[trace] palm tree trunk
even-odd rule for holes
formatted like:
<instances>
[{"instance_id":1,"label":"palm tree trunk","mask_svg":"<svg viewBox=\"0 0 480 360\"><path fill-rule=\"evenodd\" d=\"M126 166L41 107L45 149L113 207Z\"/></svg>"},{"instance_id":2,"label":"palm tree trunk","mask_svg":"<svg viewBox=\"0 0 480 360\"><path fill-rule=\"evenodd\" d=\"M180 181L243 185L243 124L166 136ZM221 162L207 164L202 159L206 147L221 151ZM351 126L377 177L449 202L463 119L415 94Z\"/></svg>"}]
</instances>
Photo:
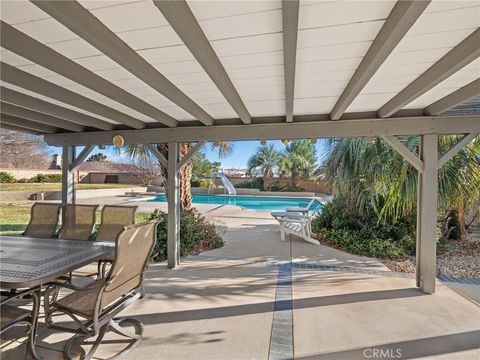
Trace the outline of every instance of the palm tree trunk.
<instances>
[{"instance_id":1,"label":"palm tree trunk","mask_svg":"<svg viewBox=\"0 0 480 360\"><path fill-rule=\"evenodd\" d=\"M270 191L272 186L272 176L271 169L266 169L266 170L264 173L264 181L263 186L265 190Z\"/></svg>"},{"instance_id":2,"label":"palm tree trunk","mask_svg":"<svg viewBox=\"0 0 480 360\"><path fill-rule=\"evenodd\" d=\"M457 217L457 220L461 235L461 240L468 240L468 235L465 224L465 211L463 206L458 206L455 213Z\"/></svg>"},{"instance_id":3,"label":"palm tree trunk","mask_svg":"<svg viewBox=\"0 0 480 360\"><path fill-rule=\"evenodd\" d=\"M182 210L190 210L192 206L191 181L193 164L191 160L184 165L180 171L180 205ZM183 158L188 152L191 148L191 144L185 143L181 143L179 147L180 158Z\"/></svg>"},{"instance_id":4,"label":"palm tree trunk","mask_svg":"<svg viewBox=\"0 0 480 360\"><path fill-rule=\"evenodd\" d=\"M180 187L180 206L182 211L191 209L192 205L191 184L190 184L192 173L192 169L193 165L191 161L184 165L180 171L179 177ZM179 154L181 158L187 154L191 147L191 144L185 143L180 143L179 146ZM168 144L157 144L157 148L161 154L168 158ZM164 188L167 189L168 175L168 169L162 165L163 181Z\"/></svg>"}]
</instances>

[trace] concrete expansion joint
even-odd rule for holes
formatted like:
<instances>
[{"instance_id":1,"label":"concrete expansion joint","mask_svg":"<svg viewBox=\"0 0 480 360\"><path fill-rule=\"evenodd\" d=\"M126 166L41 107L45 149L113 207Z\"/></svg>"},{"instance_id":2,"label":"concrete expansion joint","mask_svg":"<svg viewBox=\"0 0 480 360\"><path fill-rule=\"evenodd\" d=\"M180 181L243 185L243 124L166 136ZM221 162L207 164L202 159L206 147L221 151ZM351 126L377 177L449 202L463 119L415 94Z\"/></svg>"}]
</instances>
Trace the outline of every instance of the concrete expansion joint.
<instances>
[{"instance_id":1,"label":"concrete expansion joint","mask_svg":"<svg viewBox=\"0 0 480 360\"><path fill-rule=\"evenodd\" d=\"M288 360L294 358L293 314L292 283L292 268L291 264L292 257L291 240L290 238L289 263L283 263L277 266L278 270L277 277L277 282L273 314L269 353L269 360ZM271 262L264 262L266 267Z\"/></svg>"}]
</instances>

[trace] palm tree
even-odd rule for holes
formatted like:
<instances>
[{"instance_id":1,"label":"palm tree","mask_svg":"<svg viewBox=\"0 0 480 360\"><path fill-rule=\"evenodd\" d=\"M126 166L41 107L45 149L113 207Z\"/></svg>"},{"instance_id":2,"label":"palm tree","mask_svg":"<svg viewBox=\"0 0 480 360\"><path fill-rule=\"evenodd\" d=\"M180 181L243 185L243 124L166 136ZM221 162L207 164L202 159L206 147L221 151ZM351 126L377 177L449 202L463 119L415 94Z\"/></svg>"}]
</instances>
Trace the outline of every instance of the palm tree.
<instances>
[{"instance_id":1,"label":"palm tree","mask_svg":"<svg viewBox=\"0 0 480 360\"><path fill-rule=\"evenodd\" d=\"M107 156L102 153L98 153L90 156L86 161L87 162L101 162L106 161L107 157Z\"/></svg>"},{"instance_id":2,"label":"palm tree","mask_svg":"<svg viewBox=\"0 0 480 360\"><path fill-rule=\"evenodd\" d=\"M192 204L191 183L193 164L191 160L188 163L184 165L180 171L179 177L180 195L180 206L182 210L191 210ZM132 158L153 157L150 151L143 144L131 144L122 148L122 153ZM218 149L220 158L228 157L233 151L233 144L230 142L215 142L211 144L212 149ZM179 143L179 157L182 158L186 155L191 148L191 143ZM162 155L166 158L168 158L168 144L156 144L157 148ZM168 173L167 168L162 165L161 166L163 177L163 186L167 189Z\"/></svg>"},{"instance_id":3,"label":"palm tree","mask_svg":"<svg viewBox=\"0 0 480 360\"><path fill-rule=\"evenodd\" d=\"M299 177L306 178L310 178L313 176L317 159L316 154L316 150L313 144L308 140L296 140L286 145L285 152L280 162L280 167L282 175L290 177L292 186L296 186L296 181Z\"/></svg>"},{"instance_id":4,"label":"palm tree","mask_svg":"<svg viewBox=\"0 0 480 360\"><path fill-rule=\"evenodd\" d=\"M357 216L368 217L373 211L383 221L388 218L396 222L416 210L418 172L393 149L379 138L369 142L362 138L355 139L343 139L331 141L329 150L325 159L326 173L327 178L333 186L336 194L342 194L347 200L347 211ZM480 140L477 136L476 141L462 150L439 170L438 206L440 211L444 212L456 209L457 214L463 236L466 234L463 216L465 210L471 206L480 195L480 169L478 155L480 148ZM458 140L458 136L439 136L439 152L443 153ZM419 137L415 136L401 138L402 143L413 152L418 152Z\"/></svg>"},{"instance_id":5,"label":"palm tree","mask_svg":"<svg viewBox=\"0 0 480 360\"><path fill-rule=\"evenodd\" d=\"M180 195L180 206L182 210L187 210L191 209L192 205L191 185L192 169L193 165L191 160L188 163L184 165L180 171L179 177ZM123 146L122 153L132 158L153 157L150 151L142 144L132 144L124 147ZM191 148L191 144L187 143L179 143L179 154L180 158L186 155ZM166 158L168 158L168 144L156 144L157 148L162 155ZM167 188L168 174L167 168L162 165L161 166L163 177L163 185L165 189Z\"/></svg>"},{"instance_id":6,"label":"palm tree","mask_svg":"<svg viewBox=\"0 0 480 360\"><path fill-rule=\"evenodd\" d=\"M254 171L262 171L263 175L263 183L264 189L270 191L272 186L272 181L274 168L278 167L281 158L281 154L275 150L274 146L272 144L268 145L264 145L258 148L256 153L251 156L248 161L248 171L250 174Z\"/></svg>"},{"instance_id":7,"label":"palm tree","mask_svg":"<svg viewBox=\"0 0 480 360\"><path fill-rule=\"evenodd\" d=\"M212 142L211 145L211 149L214 150L218 150L218 155L219 159L223 159L227 158L232 155L232 154L234 150L234 146L232 142L224 141L220 141L216 142Z\"/></svg>"}]
</instances>

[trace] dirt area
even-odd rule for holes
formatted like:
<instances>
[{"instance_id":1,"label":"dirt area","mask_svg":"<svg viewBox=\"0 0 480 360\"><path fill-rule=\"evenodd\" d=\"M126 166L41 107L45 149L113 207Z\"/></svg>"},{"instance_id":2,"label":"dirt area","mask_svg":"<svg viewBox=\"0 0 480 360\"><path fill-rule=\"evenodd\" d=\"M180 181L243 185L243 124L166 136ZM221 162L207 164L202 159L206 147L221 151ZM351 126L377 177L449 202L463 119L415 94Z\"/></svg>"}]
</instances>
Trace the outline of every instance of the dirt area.
<instances>
[{"instance_id":1,"label":"dirt area","mask_svg":"<svg viewBox=\"0 0 480 360\"><path fill-rule=\"evenodd\" d=\"M450 241L445 245L445 249L440 252L437 257L437 273L448 276L459 278L480 279L480 229L478 228L469 232L469 240L465 241ZM406 272L415 273L415 256L404 261L382 260L383 262L390 270L398 272Z\"/></svg>"}]
</instances>

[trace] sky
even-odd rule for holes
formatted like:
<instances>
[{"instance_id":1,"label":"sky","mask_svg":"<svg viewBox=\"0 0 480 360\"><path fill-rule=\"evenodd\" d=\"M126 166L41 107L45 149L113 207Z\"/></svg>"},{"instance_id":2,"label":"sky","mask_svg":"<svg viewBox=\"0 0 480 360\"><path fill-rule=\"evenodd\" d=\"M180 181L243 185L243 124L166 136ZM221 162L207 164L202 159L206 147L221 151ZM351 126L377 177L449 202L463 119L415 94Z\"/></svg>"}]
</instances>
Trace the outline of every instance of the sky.
<instances>
[{"instance_id":1,"label":"sky","mask_svg":"<svg viewBox=\"0 0 480 360\"><path fill-rule=\"evenodd\" d=\"M212 150L210 144L206 144L201 151L206 154L207 159L211 161L217 161L221 162L221 166L225 168L246 169L248 160L257 150L261 145L259 141L233 141L234 149L232 155L225 159L219 159L218 154L218 150ZM91 154L102 153L107 156L107 160L114 161L120 161L119 156L113 147L108 147L105 149L99 149L97 146ZM326 148L326 141L323 139L319 139L315 145L317 152L317 156L319 163L320 163ZM284 145L279 141L268 141L267 144L273 144L278 151L282 151L284 149ZM50 147L51 153L61 154L61 148ZM79 148L76 153L79 153L83 148Z\"/></svg>"}]
</instances>

